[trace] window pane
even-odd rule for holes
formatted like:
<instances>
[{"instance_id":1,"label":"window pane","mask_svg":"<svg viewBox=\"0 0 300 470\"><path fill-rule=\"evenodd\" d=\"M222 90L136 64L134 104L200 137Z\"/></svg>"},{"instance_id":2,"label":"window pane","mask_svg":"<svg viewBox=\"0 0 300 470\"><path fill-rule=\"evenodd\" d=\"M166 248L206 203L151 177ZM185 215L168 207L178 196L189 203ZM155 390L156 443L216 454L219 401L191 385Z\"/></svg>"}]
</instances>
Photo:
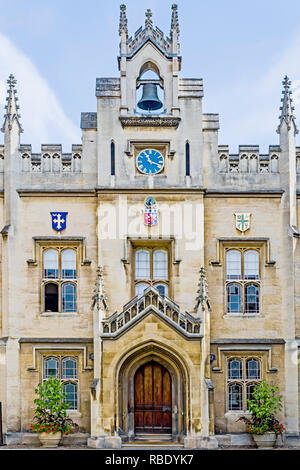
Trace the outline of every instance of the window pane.
<instances>
[{"instance_id":1,"label":"window pane","mask_svg":"<svg viewBox=\"0 0 300 470\"><path fill-rule=\"evenodd\" d=\"M248 400L251 400L253 397L254 388L258 385L255 383L253 384L247 384L246 391L247 406L247 410L249 409Z\"/></svg>"},{"instance_id":2,"label":"window pane","mask_svg":"<svg viewBox=\"0 0 300 470\"><path fill-rule=\"evenodd\" d=\"M44 251L44 278L48 278L57 279L58 277L58 254L57 250L49 249Z\"/></svg>"},{"instance_id":3,"label":"window pane","mask_svg":"<svg viewBox=\"0 0 300 470\"><path fill-rule=\"evenodd\" d=\"M242 361L238 359L232 359L228 361L228 378L231 379L242 379Z\"/></svg>"},{"instance_id":4,"label":"window pane","mask_svg":"<svg viewBox=\"0 0 300 470\"><path fill-rule=\"evenodd\" d=\"M71 358L64 358L62 362L62 377L63 379L70 378L77 378L77 362L75 359Z\"/></svg>"},{"instance_id":5,"label":"window pane","mask_svg":"<svg viewBox=\"0 0 300 470\"><path fill-rule=\"evenodd\" d=\"M65 312L76 312L76 288L75 284L67 283L62 285L62 311Z\"/></svg>"},{"instance_id":6,"label":"window pane","mask_svg":"<svg viewBox=\"0 0 300 470\"><path fill-rule=\"evenodd\" d=\"M47 358L46 360L45 358L44 367L45 371L44 372L44 378L47 379L51 376L54 376L55 378L59 378L59 363L58 359L54 358Z\"/></svg>"},{"instance_id":7,"label":"window pane","mask_svg":"<svg viewBox=\"0 0 300 470\"><path fill-rule=\"evenodd\" d=\"M136 261L135 265L136 273L136 279L150 279L150 254L148 251L144 250L140 250L136 251Z\"/></svg>"},{"instance_id":8,"label":"window pane","mask_svg":"<svg viewBox=\"0 0 300 470\"><path fill-rule=\"evenodd\" d=\"M154 286L158 291L161 297L164 297L168 295L168 287L167 285L162 283L157 283L159 284L155 284Z\"/></svg>"},{"instance_id":9,"label":"window pane","mask_svg":"<svg viewBox=\"0 0 300 470\"><path fill-rule=\"evenodd\" d=\"M230 384L228 388L229 396L229 410L242 410L242 386L239 384Z\"/></svg>"},{"instance_id":10,"label":"window pane","mask_svg":"<svg viewBox=\"0 0 300 470\"><path fill-rule=\"evenodd\" d=\"M227 279L241 279L241 252L237 250L231 250L226 253Z\"/></svg>"},{"instance_id":11,"label":"window pane","mask_svg":"<svg viewBox=\"0 0 300 470\"><path fill-rule=\"evenodd\" d=\"M258 313L259 311L259 287L254 284L250 284L245 286L245 312L248 313Z\"/></svg>"},{"instance_id":12,"label":"window pane","mask_svg":"<svg viewBox=\"0 0 300 470\"><path fill-rule=\"evenodd\" d=\"M238 313L242 311L241 304L241 286L237 284L229 284L227 287L227 309L228 313Z\"/></svg>"},{"instance_id":13,"label":"window pane","mask_svg":"<svg viewBox=\"0 0 300 470\"><path fill-rule=\"evenodd\" d=\"M244 278L247 279L259 279L259 253L253 250L249 250L245 252L244 257Z\"/></svg>"},{"instance_id":14,"label":"window pane","mask_svg":"<svg viewBox=\"0 0 300 470\"><path fill-rule=\"evenodd\" d=\"M76 252L71 249L67 249L62 251L61 259L62 261L62 278L67 279L76 279Z\"/></svg>"},{"instance_id":15,"label":"window pane","mask_svg":"<svg viewBox=\"0 0 300 470\"><path fill-rule=\"evenodd\" d=\"M153 256L153 278L156 279L168 279L168 255L167 251L163 250L155 250Z\"/></svg>"},{"instance_id":16,"label":"window pane","mask_svg":"<svg viewBox=\"0 0 300 470\"><path fill-rule=\"evenodd\" d=\"M246 378L249 379L260 379L260 361L255 359L251 359L246 361Z\"/></svg>"},{"instance_id":17,"label":"window pane","mask_svg":"<svg viewBox=\"0 0 300 470\"><path fill-rule=\"evenodd\" d=\"M144 290L149 287L149 284L145 283L140 283L136 285L136 295L140 297L142 297L144 294Z\"/></svg>"},{"instance_id":18,"label":"window pane","mask_svg":"<svg viewBox=\"0 0 300 470\"><path fill-rule=\"evenodd\" d=\"M44 303L45 301L44 310L46 312L58 312L58 285L53 283L49 283L44 286Z\"/></svg>"},{"instance_id":19,"label":"window pane","mask_svg":"<svg viewBox=\"0 0 300 470\"><path fill-rule=\"evenodd\" d=\"M73 409L73 410L77 409L78 405L78 399L77 388L77 384L73 383L65 383L63 386L63 392L67 394L67 396L64 401L70 404L70 407L67 409Z\"/></svg>"}]
</instances>

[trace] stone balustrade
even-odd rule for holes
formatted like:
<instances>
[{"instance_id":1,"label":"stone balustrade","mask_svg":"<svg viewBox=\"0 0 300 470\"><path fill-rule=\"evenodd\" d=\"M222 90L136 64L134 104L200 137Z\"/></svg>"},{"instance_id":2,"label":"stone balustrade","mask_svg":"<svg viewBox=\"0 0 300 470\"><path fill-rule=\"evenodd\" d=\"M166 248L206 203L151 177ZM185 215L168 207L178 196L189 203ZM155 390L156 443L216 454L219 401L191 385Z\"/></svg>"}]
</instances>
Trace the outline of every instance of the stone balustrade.
<instances>
[{"instance_id":1,"label":"stone balustrade","mask_svg":"<svg viewBox=\"0 0 300 470\"><path fill-rule=\"evenodd\" d=\"M81 171L82 145L72 145L72 153L62 153L62 145L41 145L41 153L32 153L31 149L31 145L21 145L20 147L21 161L22 159L21 170L23 172L29 172L36 173L34 172L51 173L64 173L68 172L75 173L80 173Z\"/></svg>"}]
</instances>

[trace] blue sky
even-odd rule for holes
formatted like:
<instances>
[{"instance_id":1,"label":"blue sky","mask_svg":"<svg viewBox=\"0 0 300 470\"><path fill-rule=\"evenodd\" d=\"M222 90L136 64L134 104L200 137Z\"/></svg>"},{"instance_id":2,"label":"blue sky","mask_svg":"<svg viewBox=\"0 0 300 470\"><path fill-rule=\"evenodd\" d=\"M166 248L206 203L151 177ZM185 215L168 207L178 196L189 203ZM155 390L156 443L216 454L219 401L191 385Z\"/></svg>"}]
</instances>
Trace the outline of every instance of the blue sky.
<instances>
[{"instance_id":1,"label":"blue sky","mask_svg":"<svg viewBox=\"0 0 300 470\"><path fill-rule=\"evenodd\" d=\"M252 0L248 2L235 0L216 0L209 2L190 0L178 0L182 62L181 77L201 77L204 81L204 112L220 113L220 123L219 144L230 144L231 153L235 153L239 144L260 144L261 152L267 152L268 144L278 144L277 128L283 76L287 74L293 80L295 112L300 127L300 1L290 0L286 6L279 0ZM96 111L95 86L96 77L118 76L117 59L119 51L119 37L118 33L120 1L83 0L0 0L0 117L4 112L6 81L11 72L16 75L21 117L24 133L21 139L22 143L32 143L34 150L38 151L41 143L62 143L64 151L70 151L71 143L81 143L80 120L81 111ZM144 22L146 8L152 8L153 22L169 36L172 0L126 0L129 32L131 36Z\"/></svg>"}]
</instances>

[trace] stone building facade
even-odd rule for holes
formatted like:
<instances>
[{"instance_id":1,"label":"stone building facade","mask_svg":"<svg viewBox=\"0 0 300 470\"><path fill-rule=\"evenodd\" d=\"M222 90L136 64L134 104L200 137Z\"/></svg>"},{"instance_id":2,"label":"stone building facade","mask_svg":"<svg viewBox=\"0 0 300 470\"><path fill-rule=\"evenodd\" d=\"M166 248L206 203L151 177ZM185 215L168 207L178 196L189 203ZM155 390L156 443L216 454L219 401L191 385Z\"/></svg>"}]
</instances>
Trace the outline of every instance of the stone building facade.
<instances>
[{"instance_id":1,"label":"stone building facade","mask_svg":"<svg viewBox=\"0 0 300 470\"><path fill-rule=\"evenodd\" d=\"M202 112L203 80L182 78L177 5L172 5L170 37L166 37L153 23L151 10L146 11L145 25L129 38L125 6L121 4L119 31L120 36L119 77L96 79L97 112L81 113L82 142L65 155L59 145L42 145L40 154L32 153L31 146L19 142L22 129L17 103L15 78L9 76L7 104L3 126L4 144L0 146L0 203L1 235L0 398L3 410L3 428L7 441L28 442L34 438L29 429L33 414L34 388L53 374L63 382L70 404L69 415L81 426L77 438L85 440L92 447L117 448L135 440L163 440L181 443L187 448L216 448L221 438L233 443L237 436L244 436L245 426L237 418L247 413L247 401L256 383L263 379L279 386L285 404L280 417L286 427L288 439L297 442L299 435L298 349L300 342L300 256L299 239L300 150L295 143L296 126L293 112L289 78L284 79L281 111L278 128L279 144L270 146L268 155L260 155L258 146L240 145L239 154L231 155L227 146L218 144L219 115Z\"/></svg>"}]
</instances>

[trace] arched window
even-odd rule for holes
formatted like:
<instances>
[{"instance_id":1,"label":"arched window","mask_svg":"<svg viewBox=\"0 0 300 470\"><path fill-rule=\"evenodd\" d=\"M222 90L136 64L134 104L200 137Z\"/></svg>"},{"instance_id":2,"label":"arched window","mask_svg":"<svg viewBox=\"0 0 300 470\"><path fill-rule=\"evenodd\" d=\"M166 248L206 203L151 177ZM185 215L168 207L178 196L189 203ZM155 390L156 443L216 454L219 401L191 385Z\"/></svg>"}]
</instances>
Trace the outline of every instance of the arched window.
<instances>
[{"instance_id":1,"label":"arched window","mask_svg":"<svg viewBox=\"0 0 300 470\"><path fill-rule=\"evenodd\" d=\"M228 378L231 379L242 379L242 361L238 359L234 358L235 359L230 359L228 362Z\"/></svg>"},{"instance_id":2,"label":"arched window","mask_svg":"<svg viewBox=\"0 0 300 470\"><path fill-rule=\"evenodd\" d=\"M163 297L163 298L168 295L168 286L166 284L162 283L158 283L153 286L158 290L158 291L161 297Z\"/></svg>"},{"instance_id":3,"label":"arched window","mask_svg":"<svg viewBox=\"0 0 300 470\"><path fill-rule=\"evenodd\" d=\"M242 303L241 292L241 288L240 284L232 283L227 285L227 309L228 313L238 313L242 312Z\"/></svg>"},{"instance_id":4,"label":"arched window","mask_svg":"<svg viewBox=\"0 0 300 470\"><path fill-rule=\"evenodd\" d=\"M63 393L66 393L67 395L64 401L70 404L69 408L68 409L72 410L76 410L78 407L78 395L77 384L72 382L65 382L63 385Z\"/></svg>"},{"instance_id":5,"label":"arched window","mask_svg":"<svg viewBox=\"0 0 300 470\"><path fill-rule=\"evenodd\" d=\"M77 378L77 360L73 358L71 358L67 357L69 358L64 358L62 361L62 378L65 379L71 379Z\"/></svg>"},{"instance_id":6,"label":"arched window","mask_svg":"<svg viewBox=\"0 0 300 470\"><path fill-rule=\"evenodd\" d=\"M253 250L247 250L244 255L244 279L250 279L255 280L259 279L259 254L257 251Z\"/></svg>"},{"instance_id":7,"label":"arched window","mask_svg":"<svg viewBox=\"0 0 300 470\"><path fill-rule=\"evenodd\" d=\"M53 283L46 283L44 287L44 311L47 312L58 312L58 285Z\"/></svg>"},{"instance_id":8,"label":"arched window","mask_svg":"<svg viewBox=\"0 0 300 470\"><path fill-rule=\"evenodd\" d=\"M185 148L185 152L186 168L186 176L190 176L190 147L189 142L186 142Z\"/></svg>"},{"instance_id":9,"label":"arched window","mask_svg":"<svg viewBox=\"0 0 300 470\"><path fill-rule=\"evenodd\" d=\"M113 141L111 143L111 175L114 176L115 174L115 145Z\"/></svg>"},{"instance_id":10,"label":"arched window","mask_svg":"<svg viewBox=\"0 0 300 470\"><path fill-rule=\"evenodd\" d=\"M245 285L245 313L258 313L259 311L259 286L253 283Z\"/></svg>"},{"instance_id":11,"label":"arched window","mask_svg":"<svg viewBox=\"0 0 300 470\"><path fill-rule=\"evenodd\" d=\"M242 410L242 386L237 383L233 383L228 386L228 394L229 402L228 404L229 410Z\"/></svg>"},{"instance_id":12,"label":"arched window","mask_svg":"<svg viewBox=\"0 0 300 470\"><path fill-rule=\"evenodd\" d=\"M74 250L70 249L67 249L63 250L61 255L62 271L62 278L65 279L76 279L76 253Z\"/></svg>"},{"instance_id":13,"label":"arched window","mask_svg":"<svg viewBox=\"0 0 300 470\"><path fill-rule=\"evenodd\" d=\"M241 279L241 252L237 250L231 250L226 252L226 270L227 276L226 276L228 280L232 280Z\"/></svg>"},{"instance_id":14,"label":"arched window","mask_svg":"<svg viewBox=\"0 0 300 470\"><path fill-rule=\"evenodd\" d=\"M163 250L155 250L153 254L153 279L168 279L168 255L167 251Z\"/></svg>"},{"instance_id":15,"label":"arched window","mask_svg":"<svg viewBox=\"0 0 300 470\"><path fill-rule=\"evenodd\" d=\"M69 283L64 283L62 286L62 311L65 312L76 312L76 288L75 284Z\"/></svg>"},{"instance_id":16,"label":"arched window","mask_svg":"<svg viewBox=\"0 0 300 470\"><path fill-rule=\"evenodd\" d=\"M258 380L261 378L260 373L260 361L256 359L252 358L246 361L246 379L257 380Z\"/></svg>"},{"instance_id":17,"label":"arched window","mask_svg":"<svg viewBox=\"0 0 300 470\"><path fill-rule=\"evenodd\" d=\"M44 362L44 378L47 379L52 376L56 378L59 378L59 363L58 359L54 358L46 358Z\"/></svg>"},{"instance_id":18,"label":"arched window","mask_svg":"<svg viewBox=\"0 0 300 470\"><path fill-rule=\"evenodd\" d=\"M135 267L136 271L135 278L138 279L150 279L150 255L149 251L141 249L136 251Z\"/></svg>"},{"instance_id":19,"label":"arched window","mask_svg":"<svg viewBox=\"0 0 300 470\"><path fill-rule=\"evenodd\" d=\"M47 249L46 251L45 249L43 256L44 260L43 265L44 263L44 278L51 279L57 279L58 277L58 251L53 249Z\"/></svg>"},{"instance_id":20,"label":"arched window","mask_svg":"<svg viewBox=\"0 0 300 470\"><path fill-rule=\"evenodd\" d=\"M136 292L135 292L138 297L142 297L144 293L144 290L148 288L149 286L149 284L145 283L140 283L136 284Z\"/></svg>"}]
</instances>

